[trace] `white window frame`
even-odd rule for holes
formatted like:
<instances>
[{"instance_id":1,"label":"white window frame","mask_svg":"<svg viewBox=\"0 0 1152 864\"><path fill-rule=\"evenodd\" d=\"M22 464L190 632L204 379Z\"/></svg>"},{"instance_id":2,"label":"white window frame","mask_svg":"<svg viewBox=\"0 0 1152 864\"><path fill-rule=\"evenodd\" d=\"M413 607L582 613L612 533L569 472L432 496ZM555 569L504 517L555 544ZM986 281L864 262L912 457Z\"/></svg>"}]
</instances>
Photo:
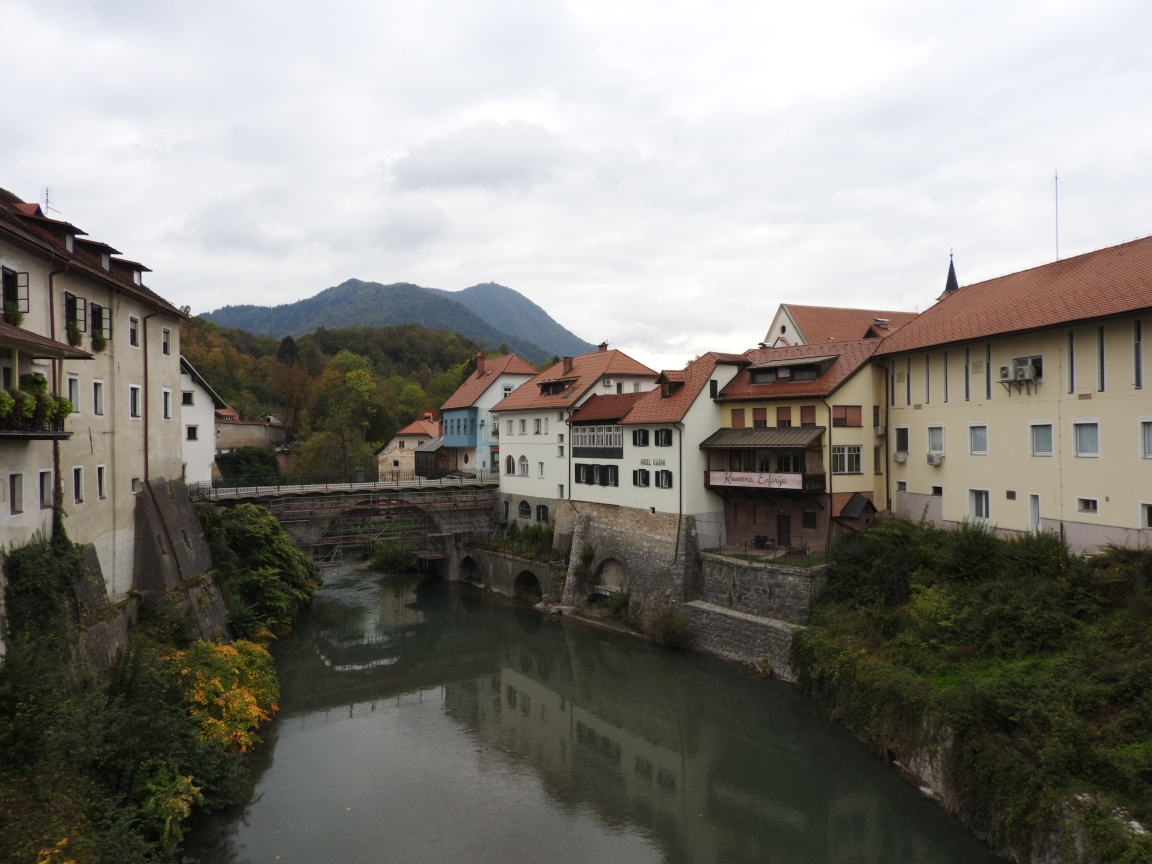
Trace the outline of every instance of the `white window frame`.
<instances>
[{"instance_id":1,"label":"white window frame","mask_svg":"<svg viewBox=\"0 0 1152 864\"><path fill-rule=\"evenodd\" d=\"M161 345L161 351L164 356L171 356L171 339L172 331L168 328L162 328Z\"/></svg>"},{"instance_id":2,"label":"white window frame","mask_svg":"<svg viewBox=\"0 0 1152 864\"><path fill-rule=\"evenodd\" d=\"M545 463L541 460L538 464L538 478L543 479L545 475Z\"/></svg>"},{"instance_id":3,"label":"white window frame","mask_svg":"<svg viewBox=\"0 0 1152 864\"><path fill-rule=\"evenodd\" d=\"M507 435L511 436L515 434L514 431L514 421L508 418L507 423Z\"/></svg>"},{"instance_id":4,"label":"white window frame","mask_svg":"<svg viewBox=\"0 0 1152 864\"><path fill-rule=\"evenodd\" d=\"M907 492L907 481L899 480L896 483L896 492Z\"/></svg>"},{"instance_id":5,"label":"white window frame","mask_svg":"<svg viewBox=\"0 0 1152 864\"><path fill-rule=\"evenodd\" d=\"M141 346L141 324L140 319L136 316L129 316L128 338L130 347L139 349Z\"/></svg>"},{"instance_id":6,"label":"white window frame","mask_svg":"<svg viewBox=\"0 0 1152 864\"><path fill-rule=\"evenodd\" d=\"M519 435L527 435L527 418L519 419Z\"/></svg>"},{"instance_id":7,"label":"white window frame","mask_svg":"<svg viewBox=\"0 0 1152 864\"><path fill-rule=\"evenodd\" d=\"M71 474L72 481L73 503L78 505L85 503L86 498L84 466L73 466ZM77 489L77 477L79 480L79 489Z\"/></svg>"},{"instance_id":8,"label":"white window frame","mask_svg":"<svg viewBox=\"0 0 1152 864\"><path fill-rule=\"evenodd\" d=\"M971 422L968 424L969 430L969 455L982 456L988 455L988 434L989 424L986 422ZM974 442L974 430L978 428L984 428L984 450L976 450Z\"/></svg>"},{"instance_id":9,"label":"white window frame","mask_svg":"<svg viewBox=\"0 0 1152 864\"><path fill-rule=\"evenodd\" d=\"M521 455L517 461L517 476L529 476L529 463L526 456Z\"/></svg>"},{"instance_id":10,"label":"white window frame","mask_svg":"<svg viewBox=\"0 0 1152 864\"><path fill-rule=\"evenodd\" d=\"M1139 417L1139 438L1138 445L1140 449L1141 458L1146 459L1152 459L1152 448L1145 446L1147 432L1145 428L1152 427L1152 417Z\"/></svg>"},{"instance_id":11,"label":"white window frame","mask_svg":"<svg viewBox=\"0 0 1152 864\"><path fill-rule=\"evenodd\" d=\"M38 488L40 501L39 506L41 510L51 509L53 505L54 493L53 474L51 470L42 470L38 472Z\"/></svg>"},{"instance_id":12,"label":"white window frame","mask_svg":"<svg viewBox=\"0 0 1152 864\"><path fill-rule=\"evenodd\" d=\"M926 445L928 453L937 454L943 454L946 452L945 425L938 423L926 424ZM931 445L932 429L940 429L940 443L941 445L939 449L933 449Z\"/></svg>"},{"instance_id":13,"label":"white window frame","mask_svg":"<svg viewBox=\"0 0 1152 864\"><path fill-rule=\"evenodd\" d=\"M1099 458L1100 454L1100 423L1098 418L1076 418L1071 421L1072 425L1072 432L1073 454L1075 458ZM1096 451L1081 453L1079 449L1079 438L1077 432L1077 426L1095 425L1096 429Z\"/></svg>"},{"instance_id":14,"label":"white window frame","mask_svg":"<svg viewBox=\"0 0 1152 864\"><path fill-rule=\"evenodd\" d=\"M1152 502L1140 502L1139 507L1139 522L1140 530L1147 531L1152 531Z\"/></svg>"},{"instance_id":15,"label":"white window frame","mask_svg":"<svg viewBox=\"0 0 1152 864\"><path fill-rule=\"evenodd\" d=\"M193 407L195 404L195 390L185 391L181 391L182 398L181 407ZM189 397L186 402L185 397Z\"/></svg>"},{"instance_id":16,"label":"white window frame","mask_svg":"<svg viewBox=\"0 0 1152 864\"><path fill-rule=\"evenodd\" d=\"M128 406L130 419L141 419L143 414L142 387L139 385L129 384L129 393ZM135 406L137 413L133 413L133 393L136 393Z\"/></svg>"},{"instance_id":17,"label":"white window frame","mask_svg":"<svg viewBox=\"0 0 1152 864\"><path fill-rule=\"evenodd\" d=\"M105 408L104 404L105 398L105 382L101 379L95 379L93 382L93 415L102 417L105 413Z\"/></svg>"},{"instance_id":18,"label":"white window frame","mask_svg":"<svg viewBox=\"0 0 1152 864\"><path fill-rule=\"evenodd\" d=\"M832 473L838 475L845 475L862 474L862 445L833 445L831 449ZM849 470L852 466L852 457L855 457L855 464L856 470Z\"/></svg>"},{"instance_id":19,"label":"white window frame","mask_svg":"<svg viewBox=\"0 0 1152 864\"><path fill-rule=\"evenodd\" d=\"M542 428L542 422L541 418L533 418L533 435L540 435Z\"/></svg>"},{"instance_id":20,"label":"white window frame","mask_svg":"<svg viewBox=\"0 0 1152 864\"><path fill-rule=\"evenodd\" d=\"M169 386L162 388L162 418L166 420L171 420L173 403L172 397L173 391Z\"/></svg>"},{"instance_id":21,"label":"white window frame","mask_svg":"<svg viewBox=\"0 0 1152 864\"><path fill-rule=\"evenodd\" d=\"M107 497L107 470L105 464L100 464L96 466L97 492L97 500L105 500Z\"/></svg>"},{"instance_id":22,"label":"white window frame","mask_svg":"<svg viewBox=\"0 0 1152 864\"><path fill-rule=\"evenodd\" d=\"M894 452L909 452L910 446L910 427L907 425L894 425L893 428L895 431L893 437L893 446ZM908 442L908 448L901 450L898 449L898 434L899 430L904 430L907 432Z\"/></svg>"},{"instance_id":23,"label":"white window frame","mask_svg":"<svg viewBox=\"0 0 1152 864\"><path fill-rule=\"evenodd\" d=\"M991 497L990 490L986 489L970 488L968 491L969 502L968 511L969 519L974 522L978 521L987 523L991 520L990 511ZM979 497L983 495L984 513L982 516L977 512Z\"/></svg>"},{"instance_id":24,"label":"white window frame","mask_svg":"<svg viewBox=\"0 0 1152 864\"><path fill-rule=\"evenodd\" d=\"M1054 455L1055 449L1055 434L1056 424L1050 420L1035 420L1029 422L1029 431L1028 446L1030 455L1036 457L1050 458ZM1037 451L1035 448L1034 427L1042 427L1046 426L1050 429L1051 449L1046 452Z\"/></svg>"},{"instance_id":25,"label":"white window frame","mask_svg":"<svg viewBox=\"0 0 1152 864\"><path fill-rule=\"evenodd\" d=\"M1088 497L1076 496L1077 513L1092 515L1099 515L1099 497ZM1091 502L1096 506L1092 509L1085 509L1082 505L1086 502Z\"/></svg>"},{"instance_id":26,"label":"white window frame","mask_svg":"<svg viewBox=\"0 0 1152 864\"><path fill-rule=\"evenodd\" d=\"M199 441L198 434L198 424L189 424L185 426L186 434L185 441ZM194 429L196 433L192 435L188 434L193 431Z\"/></svg>"},{"instance_id":27,"label":"white window frame","mask_svg":"<svg viewBox=\"0 0 1152 864\"><path fill-rule=\"evenodd\" d=\"M69 374L67 377L67 393L73 407L72 414L80 414L80 379L78 375Z\"/></svg>"}]
</instances>

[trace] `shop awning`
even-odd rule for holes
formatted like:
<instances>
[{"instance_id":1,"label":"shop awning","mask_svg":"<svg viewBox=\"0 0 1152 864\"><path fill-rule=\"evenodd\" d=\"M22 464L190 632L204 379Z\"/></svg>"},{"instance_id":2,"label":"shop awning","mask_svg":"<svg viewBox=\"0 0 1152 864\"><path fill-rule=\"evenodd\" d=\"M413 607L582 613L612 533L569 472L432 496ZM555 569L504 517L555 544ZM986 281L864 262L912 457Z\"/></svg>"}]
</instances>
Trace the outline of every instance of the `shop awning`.
<instances>
[{"instance_id":1,"label":"shop awning","mask_svg":"<svg viewBox=\"0 0 1152 864\"><path fill-rule=\"evenodd\" d=\"M765 427L746 429L720 429L700 444L700 449L804 449L819 439L827 427L818 426L804 427Z\"/></svg>"}]
</instances>

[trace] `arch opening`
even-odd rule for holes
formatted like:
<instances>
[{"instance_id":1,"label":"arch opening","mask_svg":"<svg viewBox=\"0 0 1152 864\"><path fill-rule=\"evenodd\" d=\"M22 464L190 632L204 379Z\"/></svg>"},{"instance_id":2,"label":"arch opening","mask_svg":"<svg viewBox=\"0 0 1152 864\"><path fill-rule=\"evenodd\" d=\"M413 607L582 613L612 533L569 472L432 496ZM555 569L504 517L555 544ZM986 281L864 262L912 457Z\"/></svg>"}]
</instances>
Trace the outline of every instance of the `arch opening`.
<instances>
[{"instance_id":1,"label":"arch opening","mask_svg":"<svg viewBox=\"0 0 1152 864\"><path fill-rule=\"evenodd\" d=\"M536 575L530 571L524 569L516 578L514 583L513 592L515 597L522 599L532 600L536 602L542 599L543 594L540 582Z\"/></svg>"},{"instance_id":2,"label":"arch opening","mask_svg":"<svg viewBox=\"0 0 1152 864\"><path fill-rule=\"evenodd\" d=\"M475 560L470 556L465 556L460 563L460 576L463 581L479 584L482 580L481 571L479 566Z\"/></svg>"},{"instance_id":3,"label":"arch opening","mask_svg":"<svg viewBox=\"0 0 1152 864\"><path fill-rule=\"evenodd\" d=\"M597 570L595 585L615 591L622 591L627 589L627 571L623 564L614 558L608 558L601 563Z\"/></svg>"}]
</instances>

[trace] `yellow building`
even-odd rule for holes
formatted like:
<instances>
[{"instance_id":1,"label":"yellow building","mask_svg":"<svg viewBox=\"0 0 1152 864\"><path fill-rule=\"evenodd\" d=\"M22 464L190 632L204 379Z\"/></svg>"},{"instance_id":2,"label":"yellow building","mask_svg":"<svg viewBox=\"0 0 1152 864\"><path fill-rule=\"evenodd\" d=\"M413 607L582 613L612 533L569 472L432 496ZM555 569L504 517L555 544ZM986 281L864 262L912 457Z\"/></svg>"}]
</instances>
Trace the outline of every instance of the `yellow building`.
<instances>
[{"instance_id":1,"label":"yellow building","mask_svg":"<svg viewBox=\"0 0 1152 864\"><path fill-rule=\"evenodd\" d=\"M885 339L873 359L888 377L889 449L893 509L914 519L925 515L939 525L979 519L1005 532L1056 531L1065 536L1073 549L1091 551L1107 544L1144 545L1152 538L1152 394L1144 387L1143 330L1152 320L1152 238L1147 238L946 292L938 303Z\"/></svg>"}]
</instances>

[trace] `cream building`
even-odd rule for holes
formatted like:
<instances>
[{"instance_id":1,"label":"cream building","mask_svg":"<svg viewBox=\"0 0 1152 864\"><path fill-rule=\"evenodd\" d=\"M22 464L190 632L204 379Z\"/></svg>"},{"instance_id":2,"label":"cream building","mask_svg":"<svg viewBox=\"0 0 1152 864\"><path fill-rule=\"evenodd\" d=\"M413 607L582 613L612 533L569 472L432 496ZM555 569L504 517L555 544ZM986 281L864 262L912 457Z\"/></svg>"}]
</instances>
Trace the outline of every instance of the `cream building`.
<instances>
[{"instance_id":1,"label":"cream building","mask_svg":"<svg viewBox=\"0 0 1152 864\"><path fill-rule=\"evenodd\" d=\"M415 470L415 453L417 448L441 437L441 424L430 411L400 430L384 445L375 452L378 464L378 476L380 480L396 479L400 480L413 478Z\"/></svg>"},{"instance_id":2,"label":"cream building","mask_svg":"<svg viewBox=\"0 0 1152 864\"><path fill-rule=\"evenodd\" d=\"M889 436L893 509L915 519L924 514L939 525L979 519L1007 532L1052 531L1064 534L1073 550L1095 550L1107 544L1147 545L1152 538L1152 399L1144 381L1143 336L1152 319L1152 237L949 291L933 306L884 341L875 359L885 367L889 385Z\"/></svg>"},{"instance_id":3,"label":"cream building","mask_svg":"<svg viewBox=\"0 0 1152 864\"><path fill-rule=\"evenodd\" d=\"M179 327L183 314L144 285L145 266L116 257L117 249L85 238L84 232L68 223L45 217L40 208L0 189L0 274L5 322L0 325L0 382L6 392L33 382L24 375L39 375L49 394L67 396L75 407L71 416L53 421L9 415L0 418L0 545L19 544L50 528L55 482L62 488L66 530L75 542L94 546L110 596L120 598L132 587L136 539L136 500L145 479L180 478L182 467L180 403L181 385ZM55 478L55 448L59 448L59 478Z\"/></svg>"}]
</instances>

